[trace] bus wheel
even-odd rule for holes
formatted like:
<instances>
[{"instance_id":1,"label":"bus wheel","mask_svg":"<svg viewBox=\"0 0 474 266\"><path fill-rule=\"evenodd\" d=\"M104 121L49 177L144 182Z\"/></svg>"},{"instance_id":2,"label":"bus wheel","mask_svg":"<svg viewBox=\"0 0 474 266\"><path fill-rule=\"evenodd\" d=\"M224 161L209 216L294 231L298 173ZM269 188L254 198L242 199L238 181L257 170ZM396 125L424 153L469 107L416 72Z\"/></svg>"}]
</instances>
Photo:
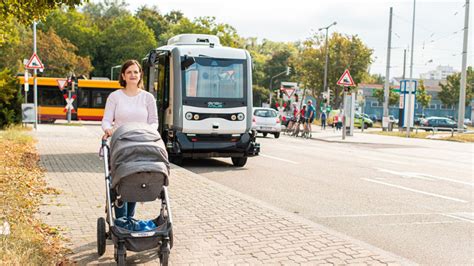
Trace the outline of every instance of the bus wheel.
<instances>
[{"instance_id":1,"label":"bus wheel","mask_svg":"<svg viewBox=\"0 0 474 266\"><path fill-rule=\"evenodd\" d=\"M233 157L231 158L234 166L237 167L242 167L246 164L247 160L247 157Z\"/></svg>"}]
</instances>

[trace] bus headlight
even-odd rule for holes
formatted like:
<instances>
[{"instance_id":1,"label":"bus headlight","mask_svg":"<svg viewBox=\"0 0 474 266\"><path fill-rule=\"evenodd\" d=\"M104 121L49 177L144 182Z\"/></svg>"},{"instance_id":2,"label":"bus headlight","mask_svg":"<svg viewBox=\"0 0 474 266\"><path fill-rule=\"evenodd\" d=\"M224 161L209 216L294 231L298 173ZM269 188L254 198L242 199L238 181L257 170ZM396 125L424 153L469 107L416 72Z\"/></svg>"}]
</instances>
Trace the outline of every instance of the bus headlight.
<instances>
[{"instance_id":1,"label":"bus headlight","mask_svg":"<svg viewBox=\"0 0 474 266\"><path fill-rule=\"evenodd\" d=\"M192 113L188 112L185 114L185 118L188 120L191 120L193 117Z\"/></svg>"},{"instance_id":2,"label":"bus headlight","mask_svg":"<svg viewBox=\"0 0 474 266\"><path fill-rule=\"evenodd\" d=\"M237 117L234 113L232 116L231 114L231 120L234 121L238 118Z\"/></svg>"},{"instance_id":3,"label":"bus headlight","mask_svg":"<svg viewBox=\"0 0 474 266\"><path fill-rule=\"evenodd\" d=\"M245 120L244 119L245 117L243 113L238 113L237 117L239 121Z\"/></svg>"},{"instance_id":4,"label":"bus headlight","mask_svg":"<svg viewBox=\"0 0 474 266\"><path fill-rule=\"evenodd\" d=\"M194 120L199 120L199 115L198 114L194 114L194 117L193 115Z\"/></svg>"}]
</instances>

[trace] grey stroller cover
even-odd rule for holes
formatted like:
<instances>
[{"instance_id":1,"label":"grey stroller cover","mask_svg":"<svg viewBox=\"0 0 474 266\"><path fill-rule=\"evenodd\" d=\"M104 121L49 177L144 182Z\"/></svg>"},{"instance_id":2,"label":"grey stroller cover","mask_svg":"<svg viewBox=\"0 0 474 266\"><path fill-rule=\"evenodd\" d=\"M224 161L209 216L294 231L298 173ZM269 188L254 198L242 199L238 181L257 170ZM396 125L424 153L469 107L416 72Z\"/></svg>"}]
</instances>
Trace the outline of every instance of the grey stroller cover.
<instances>
[{"instance_id":1,"label":"grey stroller cover","mask_svg":"<svg viewBox=\"0 0 474 266\"><path fill-rule=\"evenodd\" d=\"M113 133L110 145L110 171L112 178L112 189L120 196L123 201L135 202L154 201L160 194L163 186L167 186L170 168L167 151L159 133L157 129L148 124L142 123L127 123L120 127Z\"/></svg>"}]
</instances>

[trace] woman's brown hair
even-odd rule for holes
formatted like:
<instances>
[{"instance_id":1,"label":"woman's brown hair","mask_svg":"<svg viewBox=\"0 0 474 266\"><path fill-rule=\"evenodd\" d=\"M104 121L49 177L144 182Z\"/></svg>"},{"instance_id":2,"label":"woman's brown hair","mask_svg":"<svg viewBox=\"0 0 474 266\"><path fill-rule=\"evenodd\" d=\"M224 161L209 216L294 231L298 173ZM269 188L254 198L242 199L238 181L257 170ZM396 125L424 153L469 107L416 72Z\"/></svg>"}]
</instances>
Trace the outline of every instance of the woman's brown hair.
<instances>
[{"instance_id":1,"label":"woman's brown hair","mask_svg":"<svg viewBox=\"0 0 474 266\"><path fill-rule=\"evenodd\" d=\"M143 76L144 74L142 68L140 64L137 60L128 60L122 65L121 70L119 77L119 82L120 86L125 87L126 87L126 82L123 78L123 75L128 68L132 65L137 65L140 71L140 79L138 83L138 87L141 88L143 88Z\"/></svg>"}]
</instances>

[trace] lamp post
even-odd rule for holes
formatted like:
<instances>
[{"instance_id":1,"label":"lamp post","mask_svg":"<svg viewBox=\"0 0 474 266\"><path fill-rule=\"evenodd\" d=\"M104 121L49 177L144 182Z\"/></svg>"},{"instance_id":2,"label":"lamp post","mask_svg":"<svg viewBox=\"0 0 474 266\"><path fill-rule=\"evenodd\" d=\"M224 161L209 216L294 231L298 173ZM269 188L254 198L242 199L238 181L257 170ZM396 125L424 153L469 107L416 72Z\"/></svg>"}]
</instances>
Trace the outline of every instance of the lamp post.
<instances>
[{"instance_id":1,"label":"lamp post","mask_svg":"<svg viewBox=\"0 0 474 266\"><path fill-rule=\"evenodd\" d=\"M326 49L325 54L326 52L325 61L324 82L324 84L323 91L327 91L327 100L325 103L326 110L330 99L330 93L329 89L327 85L327 81L328 63L328 29L332 26L336 25L337 23L338 22L333 22L333 23L329 25L326 27L319 28L318 31L320 31L324 29L326 30L326 38L325 43Z\"/></svg>"},{"instance_id":2,"label":"lamp post","mask_svg":"<svg viewBox=\"0 0 474 266\"><path fill-rule=\"evenodd\" d=\"M118 65L111 67L111 78L109 79L113 80L113 69L116 68L120 68L121 66L122 65Z\"/></svg>"}]
</instances>

